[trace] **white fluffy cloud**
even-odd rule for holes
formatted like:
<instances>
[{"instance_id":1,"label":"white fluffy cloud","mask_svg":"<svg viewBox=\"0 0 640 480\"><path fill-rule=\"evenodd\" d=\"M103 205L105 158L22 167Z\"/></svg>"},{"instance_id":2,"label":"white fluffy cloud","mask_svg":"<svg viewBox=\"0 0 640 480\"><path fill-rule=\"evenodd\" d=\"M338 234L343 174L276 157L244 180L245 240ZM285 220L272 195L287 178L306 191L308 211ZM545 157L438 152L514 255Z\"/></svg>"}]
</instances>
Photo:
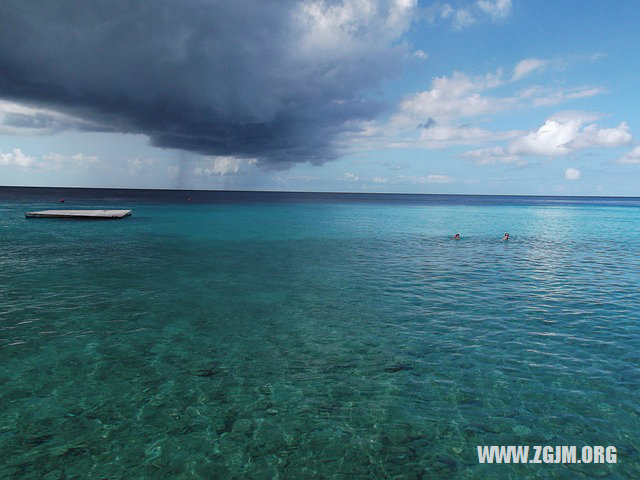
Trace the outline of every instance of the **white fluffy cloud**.
<instances>
[{"instance_id":1,"label":"white fluffy cloud","mask_svg":"<svg viewBox=\"0 0 640 480\"><path fill-rule=\"evenodd\" d=\"M517 155L530 155L553 156L566 155L572 150L566 145L577 137L581 122L574 120L563 122L548 119L537 131L533 131L513 141L508 148L509 153Z\"/></svg>"},{"instance_id":2,"label":"white fluffy cloud","mask_svg":"<svg viewBox=\"0 0 640 480\"><path fill-rule=\"evenodd\" d=\"M578 180L581 178L581 171L577 169L569 167L565 171L564 177L567 180L573 181Z\"/></svg>"},{"instance_id":3,"label":"white fluffy cloud","mask_svg":"<svg viewBox=\"0 0 640 480\"><path fill-rule=\"evenodd\" d=\"M529 87L513 95L499 96L490 96L483 93L489 90L504 87L536 70L542 69L549 61L529 58L519 62L514 69L514 74L510 81L505 80L502 69L482 75L472 77L460 72L455 72L450 76L435 77L432 81L429 89L409 95L401 102L398 112L391 119L391 124L402 127L410 127L429 123L429 127L446 125L451 126L452 122L463 123L465 119L492 114L511 109L530 106L547 106L572 100L596 95L605 91L598 87L586 87L567 89L547 89L537 86Z\"/></svg>"},{"instance_id":4,"label":"white fluffy cloud","mask_svg":"<svg viewBox=\"0 0 640 480\"><path fill-rule=\"evenodd\" d=\"M471 12L465 9L458 9L453 12L453 26L455 30L460 30L469 26L475 23L476 19Z\"/></svg>"},{"instance_id":5,"label":"white fluffy cloud","mask_svg":"<svg viewBox=\"0 0 640 480\"><path fill-rule=\"evenodd\" d=\"M516 155L563 156L576 150L591 147L617 147L628 144L633 140L628 125L624 122L613 128L601 128L594 124L590 124L583 128L583 121L579 118L572 119L548 119L537 131L533 131L515 140L509 145L508 153Z\"/></svg>"},{"instance_id":6,"label":"white fluffy cloud","mask_svg":"<svg viewBox=\"0 0 640 480\"><path fill-rule=\"evenodd\" d=\"M640 146L633 149L625 154L620 158L618 160L619 163L628 164L640 164Z\"/></svg>"},{"instance_id":7,"label":"white fluffy cloud","mask_svg":"<svg viewBox=\"0 0 640 480\"><path fill-rule=\"evenodd\" d=\"M459 72L454 72L451 77L440 77L434 78L431 84L431 89L411 95L402 102L398 113L392 119L392 123L408 125L416 125L432 118L436 122L448 121L454 119L471 117L489 113L494 113L504 109L513 104L514 98L497 98L482 96L480 92L503 84L501 72L499 69L496 73L491 73L473 78Z\"/></svg>"},{"instance_id":8,"label":"white fluffy cloud","mask_svg":"<svg viewBox=\"0 0 640 480\"><path fill-rule=\"evenodd\" d=\"M596 87L580 87L567 90L556 90L544 92L540 95L533 99L532 105L536 107L541 107L554 105L575 99L595 96L605 92L604 88Z\"/></svg>"},{"instance_id":9,"label":"white fluffy cloud","mask_svg":"<svg viewBox=\"0 0 640 480\"><path fill-rule=\"evenodd\" d=\"M428 58L428 53L420 49L417 50L412 53L417 58L424 60Z\"/></svg>"},{"instance_id":10,"label":"white fluffy cloud","mask_svg":"<svg viewBox=\"0 0 640 480\"><path fill-rule=\"evenodd\" d=\"M487 165L499 163L522 165L526 164L527 161L516 155L508 153L503 147L495 146L496 147L491 147L473 150L467 152L462 155L463 158L468 158L473 160L480 165Z\"/></svg>"},{"instance_id":11,"label":"white fluffy cloud","mask_svg":"<svg viewBox=\"0 0 640 480\"><path fill-rule=\"evenodd\" d=\"M197 176L221 176L238 173L243 165L255 165L258 161L255 159L246 159L229 156L217 156L210 159L205 166L198 165L193 169L193 173Z\"/></svg>"},{"instance_id":12,"label":"white fluffy cloud","mask_svg":"<svg viewBox=\"0 0 640 480\"><path fill-rule=\"evenodd\" d=\"M298 46L301 54L332 58L352 55L354 50L369 48L368 45L378 44L382 41L391 41L406 30L412 19L418 0L396 0L385 2L374 0L346 0L340 3L330 3L320 0L310 0L299 4L297 13L298 21L307 29Z\"/></svg>"},{"instance_id":13,"label":"white fluffy cloud","mask_svg":"<svg viewBox=\"0 0 640 480\"><path fill-rule=\"evenodd\" d=\"M622 122L617 127L609 128L601 128L597 125L592 123L585 126L585 120L594 120L594 115L587 112L568 112L561 113L546 120L544 124L535 131L531 131L515 139L506 147L498 146L474 150L464 153L463 157L473 159L479 164L484 165L496 163L506 163L523 164L527 162L521 156L538 156L555 157L567 155L581 149L596 147L606 148L623 146L632 142L633 138L626 123ZM630 156L626 163L631 163ZM640 164L640 150L638 154Z\"/></svg>"},{"instance_id":14,"label":"white fluffy cloud","mask_svg":"<svg viewBox=\"0 0 640 480\"><path fill-rule=\"evenodd\" d=\"M621 122L617 127L611 128L600 128L594 124L589 125L585 127L577 138L569 143L569 147L574 149L585 148L593 146L606 147L616 147L629 144L632 140L632 136L629 128L626 122Z\"/></svg>"},{"instance_id":15,"label":"white fluffy cloud","mask_svg":"<svg viewBox=\"0 0 640 480\"><path fill-rule=\"evenodd\" d=\"M529 75L535 71L544 69L544 68L548 63L548 61L535 58L527 58L518 63L514 68L514 71L512 79L515 81L519 80Z\"/></svg>"},{"instance_id":16,"label":"white fluffy cloud","mask_svg":"<svg viewBox=\"0 0 640 480\"><path fill-rule=\"evenodd\" d=\"M454 30L461 30L482 20L489 16L491 20L495 21L507 17L511 12L511 8L512 4L511 0L478 0L477 2L459 6L453 6L449 3L437 3L424 11L425 17L433 21L438 18L451 21L451 25Z\"/></svg>"},{"instance_id":17,"label":"white fluffy cloud","mask_svg":"<svg viewBox=\"0 0 640 480\"><path fill-rule=\"evenodd\" d=\"M480 9L495 19L506 17L510 14L512 4L511 0L497 0L493 1L487 0L478 0L477 4Z\"/></svg>"},{"instance_id":18,"label":"white fluffy cloud","mask_svg":"<svg viewBox=\"0 0 640 480\"><path fill-rule=\"evenodd\" d=\"M81 153L70 155L66 155L55 153L50 153L43 155L40 159L24 154L21 149L17 148L8 153L0 153L0 166L8 166L15 167L37 171L54 170L64 168L70 168L74 170L90 168L89 167L99 163L98 157Z\"/></svg>"},{"instance_id":19,"label":"white fluffy cloud","mask_svg":"<svg viewBox=\"0 0 640 480\"><path fill-rule=\"evenodd\" d=\"M537 85L527 86L519 91L513 89L515 82L560 60L548 60L529 57L516 64L511 75L505 76L501 68L483 75L471 76L460 72L433 78L428 89L408 95L400 103L396 111L386 124L370 122L357 125L352 134L344 136L345 143L357 148L362 145L369 149L380 148L443 148L456 145L480 145L502 140L512 140L509 145L472 150L462 155L481 164L503 163L522 164L527 163L520 155L560 156L579 149L596 146L605 147L624 145L632 141L628 125L624 122L613 128L601 128L594 123L599 116L589 112L571 111L561 112L551 117L536 131L493 131L485 127L493 115L502 112L548 105L599 94L605 91L600 87L559 88L549 88ZM488 94L492 89L503 95Z\"/></svg>"},{"instance_id":20,"label":"white fluffy cloud","mask_svg":"<svg viewBox=\"0 0 640 480\"><path fill-rule=\"evenodd\" d=\"M0 166L6 166L24 168L28 168L32 166L36 163L35 158L24 154L21 149L17 148L11 152L5 153L0 153Z\"/></svg>"}]
</instances>

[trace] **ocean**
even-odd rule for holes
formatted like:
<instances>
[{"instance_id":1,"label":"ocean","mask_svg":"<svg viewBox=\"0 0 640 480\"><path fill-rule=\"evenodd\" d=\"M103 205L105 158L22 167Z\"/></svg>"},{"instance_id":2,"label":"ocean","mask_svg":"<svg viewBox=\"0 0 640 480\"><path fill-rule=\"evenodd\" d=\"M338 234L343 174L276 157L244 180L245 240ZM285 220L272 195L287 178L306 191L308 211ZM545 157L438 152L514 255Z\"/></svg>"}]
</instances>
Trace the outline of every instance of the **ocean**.
<instances>
[{"instance_id":1,"label":"ocean","mask_svg":"<svg viewBox=\"0 0 640 480\"><path fill-rule=\"evenodd\" d=\"M541 479L640 478L640 198L544 197L214 192L18 188L0 187L0 478L13 479ZM477 447L487 445L616 446L616 464L479 464ZM50 208L132 208L133 216L120 220L24 219L24 212Z\"/></svg>"}]
</instances>

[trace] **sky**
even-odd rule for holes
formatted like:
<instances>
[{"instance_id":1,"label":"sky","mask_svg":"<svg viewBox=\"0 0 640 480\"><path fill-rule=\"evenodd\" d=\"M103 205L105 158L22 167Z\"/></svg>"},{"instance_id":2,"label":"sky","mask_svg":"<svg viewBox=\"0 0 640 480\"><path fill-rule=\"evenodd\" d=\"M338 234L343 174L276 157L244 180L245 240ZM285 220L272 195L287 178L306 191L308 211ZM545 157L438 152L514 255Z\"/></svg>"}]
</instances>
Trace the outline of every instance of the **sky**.
<instances>
[{"instance_id":1,"label":"sky","mask_svg":"<svg viewBox=\"0 0 640 480\"><path fill-rule=\"evenodd\" d=\"M640 196L640 119L638 113L640 2L485 0L436 2L423 0L204 0L56 1L7 0L0 4L0 180L0 185L142 188L491 194Z\"/></svg>"}]
</instances>

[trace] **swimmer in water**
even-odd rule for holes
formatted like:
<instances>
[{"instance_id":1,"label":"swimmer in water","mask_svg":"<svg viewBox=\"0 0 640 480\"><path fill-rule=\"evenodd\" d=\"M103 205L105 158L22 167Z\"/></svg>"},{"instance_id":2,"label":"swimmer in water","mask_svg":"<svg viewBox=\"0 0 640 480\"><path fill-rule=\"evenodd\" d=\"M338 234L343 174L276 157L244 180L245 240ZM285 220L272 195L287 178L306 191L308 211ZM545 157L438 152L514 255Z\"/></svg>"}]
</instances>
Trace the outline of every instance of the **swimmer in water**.
<instances>
[{"instance_id":1,"label":"swimmer in water","mask_svg":"<svg viewBox=\"0 0 640 480\"><path fill-rule=\"evenodd\" d=\"M502 238L503 241L509 240L509 233L505 233L503 237Z\"/></svg>"},{"instance_id":2,"label":"swimmer in water","mask_svg":"<svg viewBox=\"0 0 640 480\"><path fill-rule=\"evenodd\" d=\"M460 240L460 238L461 238L459 233L456 233L453 238L455 240Z\"/></svg>"}]
</instances>

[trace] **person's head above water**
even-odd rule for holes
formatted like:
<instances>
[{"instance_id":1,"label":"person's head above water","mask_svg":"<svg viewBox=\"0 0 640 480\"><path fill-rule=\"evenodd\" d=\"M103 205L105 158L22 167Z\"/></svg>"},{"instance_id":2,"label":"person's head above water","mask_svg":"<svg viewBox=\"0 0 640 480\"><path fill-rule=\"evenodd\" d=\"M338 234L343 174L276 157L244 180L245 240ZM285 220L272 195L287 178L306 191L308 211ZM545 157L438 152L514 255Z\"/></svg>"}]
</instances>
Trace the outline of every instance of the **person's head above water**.
<instances>
[{"instance_id":1,"label":"person's head above water","mask_svg":"<svg viewBox=\"0 0 640 480\"><path fill-rule=\"evenodd\" d=\"M458 233L456 233L453 238L457 240L461 239L460 238L460 234Z\"/></svg>"},{"instance_id":2,"label":"person's head above water","mask_svg":"<svg viewBox=\"0 0 640 480\"><path fill-rule=\"evenodd\" d=\"M508 240L509 238L509 233L505 233L502 239L503 240Z\"/></svg>"}]
</instances>

